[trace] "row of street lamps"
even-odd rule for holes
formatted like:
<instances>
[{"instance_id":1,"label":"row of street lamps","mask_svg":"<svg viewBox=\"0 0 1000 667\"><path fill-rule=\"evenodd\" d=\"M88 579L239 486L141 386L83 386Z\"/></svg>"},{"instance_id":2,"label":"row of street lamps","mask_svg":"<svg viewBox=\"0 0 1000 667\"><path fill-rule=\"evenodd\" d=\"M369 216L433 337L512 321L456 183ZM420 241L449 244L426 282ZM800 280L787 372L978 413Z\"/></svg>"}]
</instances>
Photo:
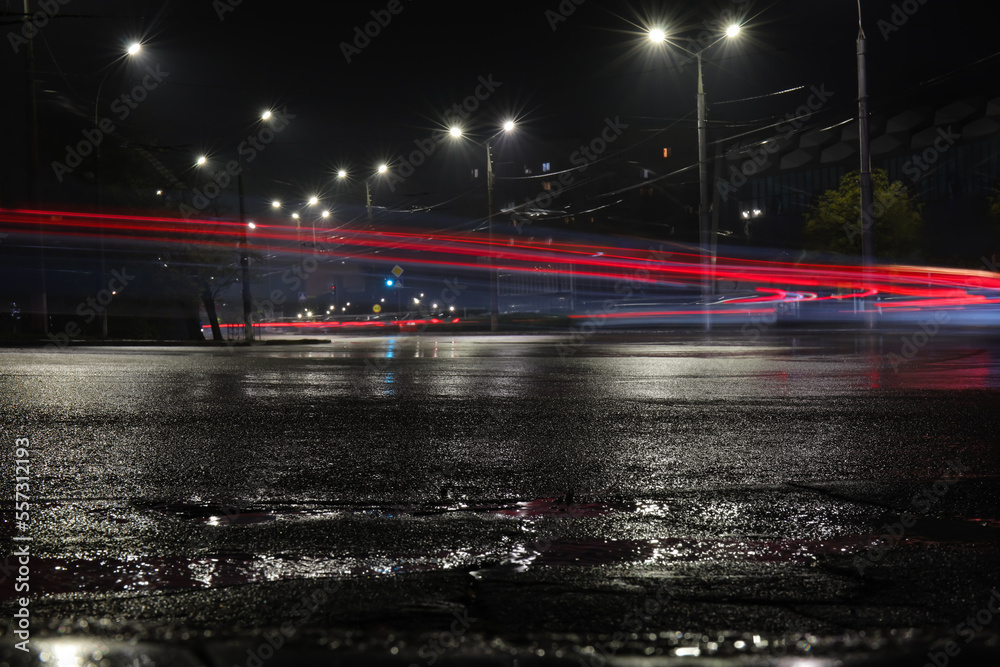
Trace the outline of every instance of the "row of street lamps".
<instances>
[{"instance_id":1,"label":"row of street lamps","mask_svg":"<svg viewBox=\"0 0 1000 667\"><path fill-rule=\"evenodd\" d=\"M655 43L668 43L696 58L698 65L698 128L700 195L699 236L703 260L706 264L703 281L703 299L705 303L705 328L710 328L708 304L712 285L708 273L712 265L706 253L708 246L708 193L706 128L707 124L702 65L702 54L714 45L726 38L732 38L739 34L740 26L733 25L728 28L725 35L697 52L692 52L669 40L666 32L658 27L648 31L648 38ZM240 255L245 335L247 341L253 340L247 231L249 226L246 215L241 156L237 150L238 162L237 178L239 202L239 218L243 232ZM514 120L507 120L502 128L482 142L474 142L486 149L487 179L487 223L489 243L492 251L494 240L494 200L493 141L502 134L512 132L516 126ZM495 260L489 252L491 331L498 331L498 284ZM384 163L379 165L374 173L364 179L366 208L369 227L373 221L371 185L372 179L389 171L389 165ZM447 133L454 139L466 137L463 127L451 126ZM127 56L135 56L143 49L140 42L132 42L126 50ZM107 73L99 86L95 106L95 125L97 122L100 92L106 79ZM196 166L203 167L210 163L207 154L197 157ZM260 115L260 122L266 122L273 117L273 111L267 110ZM338 180L348 179L349 173L342 168L337 175ZM313 196L306 202L310 206L317 206L320 198ZM300 225L300 213L297 209L291 216ZM102 239L102 275L106 271ZM271 206L276 209L281 208L281 201L275 199ZM324 209L321 214L322 219L330 216L330 209Z\"/></svg>"},{"instance_id":2,"label":"row of street lamps","mask_svg":"<svg viewBox=\"0 0 1000 667\"><path fill-rule=\"evenodd\" d=\"M666 31L661 28L650 28L647 33L648 39L656 44L666 43L694 57L697 62L697 117L700 197L699 210L699 242L703 266L702 277L702 295L705 330L711 330L710 308L715 260L709 236L709 195L707 141L707 107L705 97L703 70L703 54L712 47L726 39L736 38L741 33L741 25L729 25L721 37L697 51L691 51L670 40ZM499 310L498 281L496 266L492 251L494 240L494 201L493 140L502 134L512 132L516 126L514 120L507 120L501 129L479 144L486 149L487 177L487 224L490 249L489 257L490 287L490 311L491 331L498 331ZM241 258L243 277L245 333L248 340L252 340L246 236L247 223L245 217L241 171L238 179L240 194L240 218L244 231L243 251ZM364 179L367 216L369 227L373 221L371 186L372 179L389 171L389 164L381 163L375 172ZM461 126L451 126L447 133L456 139L466 136ZM339 180L347 179L349 174L344 168L336 173ZM312 196L307 203L310 207L319 204L318 196ZM270 111L264 111L260 120L267 121L272 115ZM281 200L274 200L271 204L276 210L282 207ZM300 225L300 213L297 209L291 216ZM196 164L205 165L208 157L200 156ZM326 219L330 214L329 209L323 209L321 216Z\"/></svg>"},{"instance_id":3,"label":"row of street lamps","mask_svg":"<svg viewBox=\"0 0 1000 667\"><path fill-rule=\"evenodd\" d=\"M725 40L736 38L741 33L741 25L734 24L727 27L722 35L697 51L691 51L672 40L664 29L655 26L647 31L648 40L656 44L667 44L695 58L697 65L697 125L699 181L699 242L703 264L702 295L704 306L704 324L707 331L711 328L710 305L715 265L714 246L709 238L710 230L709 192L707 142L707 110L703 70L703 56L709 49ZM498 131L483 141L472 141L485 148L487 169L487 224L491 251L494 241L494 200L493 141L502 134L512 132L516 126L514 121L508 119ZM247 340L252 340L251 313L246 230L248 226L245 213L242 173L242 164L237 179L239 192L240 218L244 232L241 257L244 305L244 323ZM498 330L498 285L495 261L490 251L490 298L491 330ZM379 164L374 172L363 179L368 223L372 225L372 179L387 173L391 169L387 163ZM462 127L453 126L448 129L448 135L454 139L468 138ZM132 57L140 52L142 45L137 42L128 47L127 54ZM312 208L320 204L319 197L313 195L305 203ZM349 176L348 170L340 169L335 178L345 181ZM267 122L274 114L266 110L260 117L260 121ZM293 211L292 217L300 225L301 207ZM198 157L197 164L202 167L208 163L208 156ZM278 199L271 202L272 208L279 209L284 205ZM327 218L332 214L328 208L319 213L321 218ZM104 268L102 251L102 273ZM866 254L870 252L866 246Z\"/></svg>"},{"instance_id":4,"label":"row of street lamps","mask_svg":"<svg viewBox=\"0 0 1000 667\"><path fill-rule=\"evenodd\" d=\"M495 181L493 167L493 140L502 134L514 131L516 124L514 120L506 120L498 131L482 142L471 140L486 149L488 205L487 213L489 245L492 250L494 239L493 217L494 213L494 193ZM489 253L490 291L490 311L491 331L498 331L498 283L493 252ZM372 174L364 178L367 217L370 228L373 222L371 182L374 178L386 174L390 168L388 164L382 162ZM468 138L463 128L454 124L448 130L448 135L454 139ZM346 180L350 174L345 168L337 171L337 180ZM313 194L306 202L309 206L319 205L319 198ZM271 202L272 209L280 209L283 205L281 201L276 199ZM295 210L291 216L299 225L301 216L299 210ZM324 209L321 214L321 218L328 218L330 214L329 209ZM313 228L313 239L315 247L315 228ZM203 164L204 158L199 158L199 164Z\"/></svg>"},{"instance_id":5,"label":"row of street lamps","mask_svg":"<svg viewBox=\"0 0 1000 667\"><path fill-rule=\"evenodd\" d=\"M697 51L692 51L672 41L664 29L655 26L647 31L648 40L659 45L665 43L697 59L697 120L699 183L699 240L703 265L702 297L704 304L704 322L706 330L711 329L710 304L715 266L714 246L709 237L709 193L707 143L707 115L703 71L703 55L712 47L727 39L737 38L742 26L734 24L727 27L722 35ZM871 204L870 161L867 145L867 92L864 76L866 67L863 29L859 30L858 46L860 102L859 119L861 126L863 242L864 264L870 266L872 254L871 232L869 228ZM249 224L246 218L241 161L237 178L239 193L240 221L243 228L241 259L245 333L248 341L252 339L248 244L246 235ZM514 121L507 121L502 128L482 142L475 142L486 149L488 206L487 211L488 231L491 250L494 240L494 204L493 139L516 128ZM490 298L491 330L496 331L498 327L498 288L495 262L492 251L489 255L490 269ZM389 172L389 165L383 163L370 175L363 179L368 222L372 225L372 179ZM94 123L99 126L100 94L111 70L102 77L97 90L94 107ZM101 149L99 143L97 148L98 176L98 211L102 209ZM144 49L140 41L129 43L124 53L129 57L135 57ZM101 232L101 275L106 272L103 224ZM466 136L461 127L453 126L447 132L456 139ZM275 115L269 109L261 114L260 121L267 122ZM348 179L349 173L342 169L336 174L339 180ZM199 156L197 164L204 167L209 161L207 156ZM317 206L320 198L313 196L306 202L310 206ZM102 323L102 334L107 335L107 323L105 319ZM320 215L327 219L331 213L325 208ZM297 209L291 216L298 221L301 213ZM274 208L282 208L278 200L271 203Z\"/></svg>"}]
</instances>

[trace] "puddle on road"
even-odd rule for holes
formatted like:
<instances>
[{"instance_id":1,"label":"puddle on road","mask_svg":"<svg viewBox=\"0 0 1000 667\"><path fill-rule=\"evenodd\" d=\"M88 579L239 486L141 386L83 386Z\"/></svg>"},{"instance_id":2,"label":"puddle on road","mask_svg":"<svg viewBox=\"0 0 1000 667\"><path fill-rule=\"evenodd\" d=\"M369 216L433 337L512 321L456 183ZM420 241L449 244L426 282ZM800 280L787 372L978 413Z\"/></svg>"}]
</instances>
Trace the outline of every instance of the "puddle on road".
<instances>
[{"instance_id":1,"label":"puddle on road","mask_svg":"<svg viewBox=\"0 0 1000 667\"><path fill-rule=\"evenodd\" d=\"M538 537L502 547L502 551L483 551L483 547L435 553L387 554L358 558L349 554L271 555L236 553L183 556L142 556L119 558L34 558L33 589L52 594L75 593L136 592L166 589L204 588L293 579L387 576L430 571L466 570L474 576L501 576L540 567L594 567L613 566L663 568L676 564L725 562L809 564L825 556L853 557L877 543L880 535L855 533L823 539L757 539L741 537L663 537L648 539L606 539L602 537ZM458 511L524 522L527 532L560 531L561 520L635 518L639 515L669 516L677 507L661 501L570 503L556 497L526 501L489 505L442 504L401 506L372 506L316 504L229 507L223 502L185 501L135 506L143 516L194 522L222 530L229 526L247 526L277 521L330 521L361 516L385 520L406 517L412 520L431 520ZM903 541L910 543L980 543L1000 540L1000 519L923 519ZM0 585L0 599L14 596L8 582ZM585 524L573 523L576 535ZM112 509L99 509L91 513L110 513Z\"/></svg>"},{"instance_id":2,"label":"puddle on road","mask_svg":"<svg viewBox=\"0 0 1000 667\"><path fill-rule=\"evenodd\" d=\"M350 515L360 515L390 518L394 516L410 516L415 517L441 515L452 512L470 512L529 519L536 518L593 518L617 512L631 512L636 510L635 503L569 503L559 498L544 498L529 501L492 505L474 505L459 503L432 505L283 505L276 507L246 506L242 508L218 502L170 502L135 507L142 511L150 510L179 519L196 521L210 525L231 525L254 524L280 520L308 520Z\"/></svg>"}]
</instances>

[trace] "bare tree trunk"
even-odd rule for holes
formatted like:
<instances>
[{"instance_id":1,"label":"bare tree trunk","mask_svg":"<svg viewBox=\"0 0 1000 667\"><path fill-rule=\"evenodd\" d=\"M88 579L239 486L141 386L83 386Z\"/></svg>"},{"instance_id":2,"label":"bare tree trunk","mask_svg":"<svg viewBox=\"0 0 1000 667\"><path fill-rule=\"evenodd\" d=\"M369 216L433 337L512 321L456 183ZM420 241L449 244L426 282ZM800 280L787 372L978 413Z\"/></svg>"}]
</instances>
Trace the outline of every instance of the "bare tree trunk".
<instances>
[{"instance_id":1,"label":"bare tree trunk","mask_svg":"<svg viewBox=\"0 0 1000 667\"><path fill-rule=\"evenodd\" d=\"M211 325L212 333L212 340L220 342L223 341L221 330L218 320L213 293L210 286L206 285L202 287L201 298Z\"/></svg>"}]
</instances>

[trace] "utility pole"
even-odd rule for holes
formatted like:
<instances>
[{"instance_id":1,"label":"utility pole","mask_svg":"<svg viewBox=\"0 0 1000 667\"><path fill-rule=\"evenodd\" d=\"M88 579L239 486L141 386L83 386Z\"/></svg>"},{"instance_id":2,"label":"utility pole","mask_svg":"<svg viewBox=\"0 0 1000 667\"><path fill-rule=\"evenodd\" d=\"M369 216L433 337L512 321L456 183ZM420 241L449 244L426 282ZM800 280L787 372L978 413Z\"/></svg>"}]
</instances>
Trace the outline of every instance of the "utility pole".
<instances>
[{"instance_id":1,"label":"utility pole","mask_svg":"<svg viewBox=\"0 0 1000 667\"><path fill-rule=\"evenodd\" d=\"M490 319L490 332L497 333L499 326L499 311L498 278L494 248L494 229L493 222L494 200L494 186L495 180L492 162L492 150L488 139L486 142L487 160L488 219L489 261Z\"/></svg>"},{"instance_id":2,"label":"utility pole","mask_svg":"<svg viewBox=\"0 0 1000 667\"><path fill-rule=\"evenodd\" d=\"M704 313L704 325L705 331L711 331L711 300L712 282L710 275L714 261L714 257L710 257L711 249L711 242L709 238L708 169L707 144L707 112L703 76L702 55L700 51L697 55L698 75L697 104L697 120L699 163L699 178L700 194L699 217L699 237L702 271L702 294Z\"/></svg>"},{"instance_id":3,"label":"utility pole","mask_svg":"<svg viewBox=\"0 0 1000 667\"><path fill-rule=\"evenodd\" d=\"M867 79L867 41L863 28L861 12L861 0L858 1L859 32L857 42L857 55L859 103L860 171L860 202L864 288L871 288L871 273L874 252L873 243L873 184L871 170L869 114L869 105ZM870 309L866 304L865 315L868 328L874 328L875 321L874 303Z\"/></svg>"},{"instance_id":4,"label":"utility pole","mask_svg":"<svg viewBox=\"0 0 1000 667\"><path fill-rule=\"evenodd\" d=\"M28 147L27 184L29 207L37 207L40 197L39 143L38 130L37 91L33 42L34 32L28 37L27 56L27 93ZM31 309L40 320L40 333L44 335L49 332L47 302L47 290L44 230L43 223L38 222L39 244L38 254L39 262L38 300ZM32 17L29 0L24 0L24 21L30 21Z\"/></svg>"},{"instance_id":5,"label":"utility pole","mask_svg":"<svg viewBox=\"0 0 1000 667\"><path fill-rule=\"evenodd\" d=\"M240 157L239 170L237 177L239 205L239 215L242 237L240 260L241 266L241 275L245 341L249 343L254 340L252 324L252 303L249 266L250 261L248 243L248 224L246 220L242 163Z\"/></svg>"}]
</instances>

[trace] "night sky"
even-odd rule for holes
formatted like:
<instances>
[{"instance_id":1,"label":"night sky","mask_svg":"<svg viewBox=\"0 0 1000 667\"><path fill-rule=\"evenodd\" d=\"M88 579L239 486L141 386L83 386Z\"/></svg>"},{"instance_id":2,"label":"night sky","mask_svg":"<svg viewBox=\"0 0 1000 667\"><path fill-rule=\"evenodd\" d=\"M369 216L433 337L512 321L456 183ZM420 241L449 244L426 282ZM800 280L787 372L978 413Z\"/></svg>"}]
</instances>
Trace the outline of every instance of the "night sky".
<instances>
[{"instance_id":1,"label":"night sky","mask_svg":"<svg viewBox=\"0 0 1000 667\"><path fill-rule=\"evenodd\" d=\"M595 136L607 116L657 128L694 113L695 71L681 50L650 45L641 30L650 25L664 26L683 47L696 48L690 40L735 16L745 25L738 41L716 45L706 53L706 79L711 121L740 128L793 111L802 95L768 95L796 86L824 85L838 94L832 113L846 118L855 113L857 10L855 1L805 2L801 0L632 3L549 1L461 6L414 2L302 2L285 4L230 0L171 2L73 0L60 8L36 38L42 170L47 178L63 137L77 137L96 108L101 116L111 116L114 99L140 83L151 68L168 75L115 130L131 142L156 146L162 162L182 176L200 152L224 161L234 156L235 146L256 128L257 115L265 108L284 109L294 117L247 174L251 197L332 192L334 171L344 165L358 175L411 151L414 143L446 129L445 111L475 93L483 78L497 85L463 125L482 140L506 118L518 119L520 146ZM865 24L871 47L871 88L873 112L883 104L976 92L976 83L995 71L996 61L968 68L999 50L989 17L995 2L864 2ZM8 139L2 153L4 201L17 201L23 194L26 48L15 54L11 30L23 0L4 0L3 84L5 92L3 119ZM377 19L388 20L366 44L355 33ZM136 38L145 45L138 59L123 58L124 46ZM945 86L920 84L956 72ZM464 157L473 167L482 156L467 149ZM730 105L727 101L758 96L763 99Z\"/></svg>"}]
</instances>

